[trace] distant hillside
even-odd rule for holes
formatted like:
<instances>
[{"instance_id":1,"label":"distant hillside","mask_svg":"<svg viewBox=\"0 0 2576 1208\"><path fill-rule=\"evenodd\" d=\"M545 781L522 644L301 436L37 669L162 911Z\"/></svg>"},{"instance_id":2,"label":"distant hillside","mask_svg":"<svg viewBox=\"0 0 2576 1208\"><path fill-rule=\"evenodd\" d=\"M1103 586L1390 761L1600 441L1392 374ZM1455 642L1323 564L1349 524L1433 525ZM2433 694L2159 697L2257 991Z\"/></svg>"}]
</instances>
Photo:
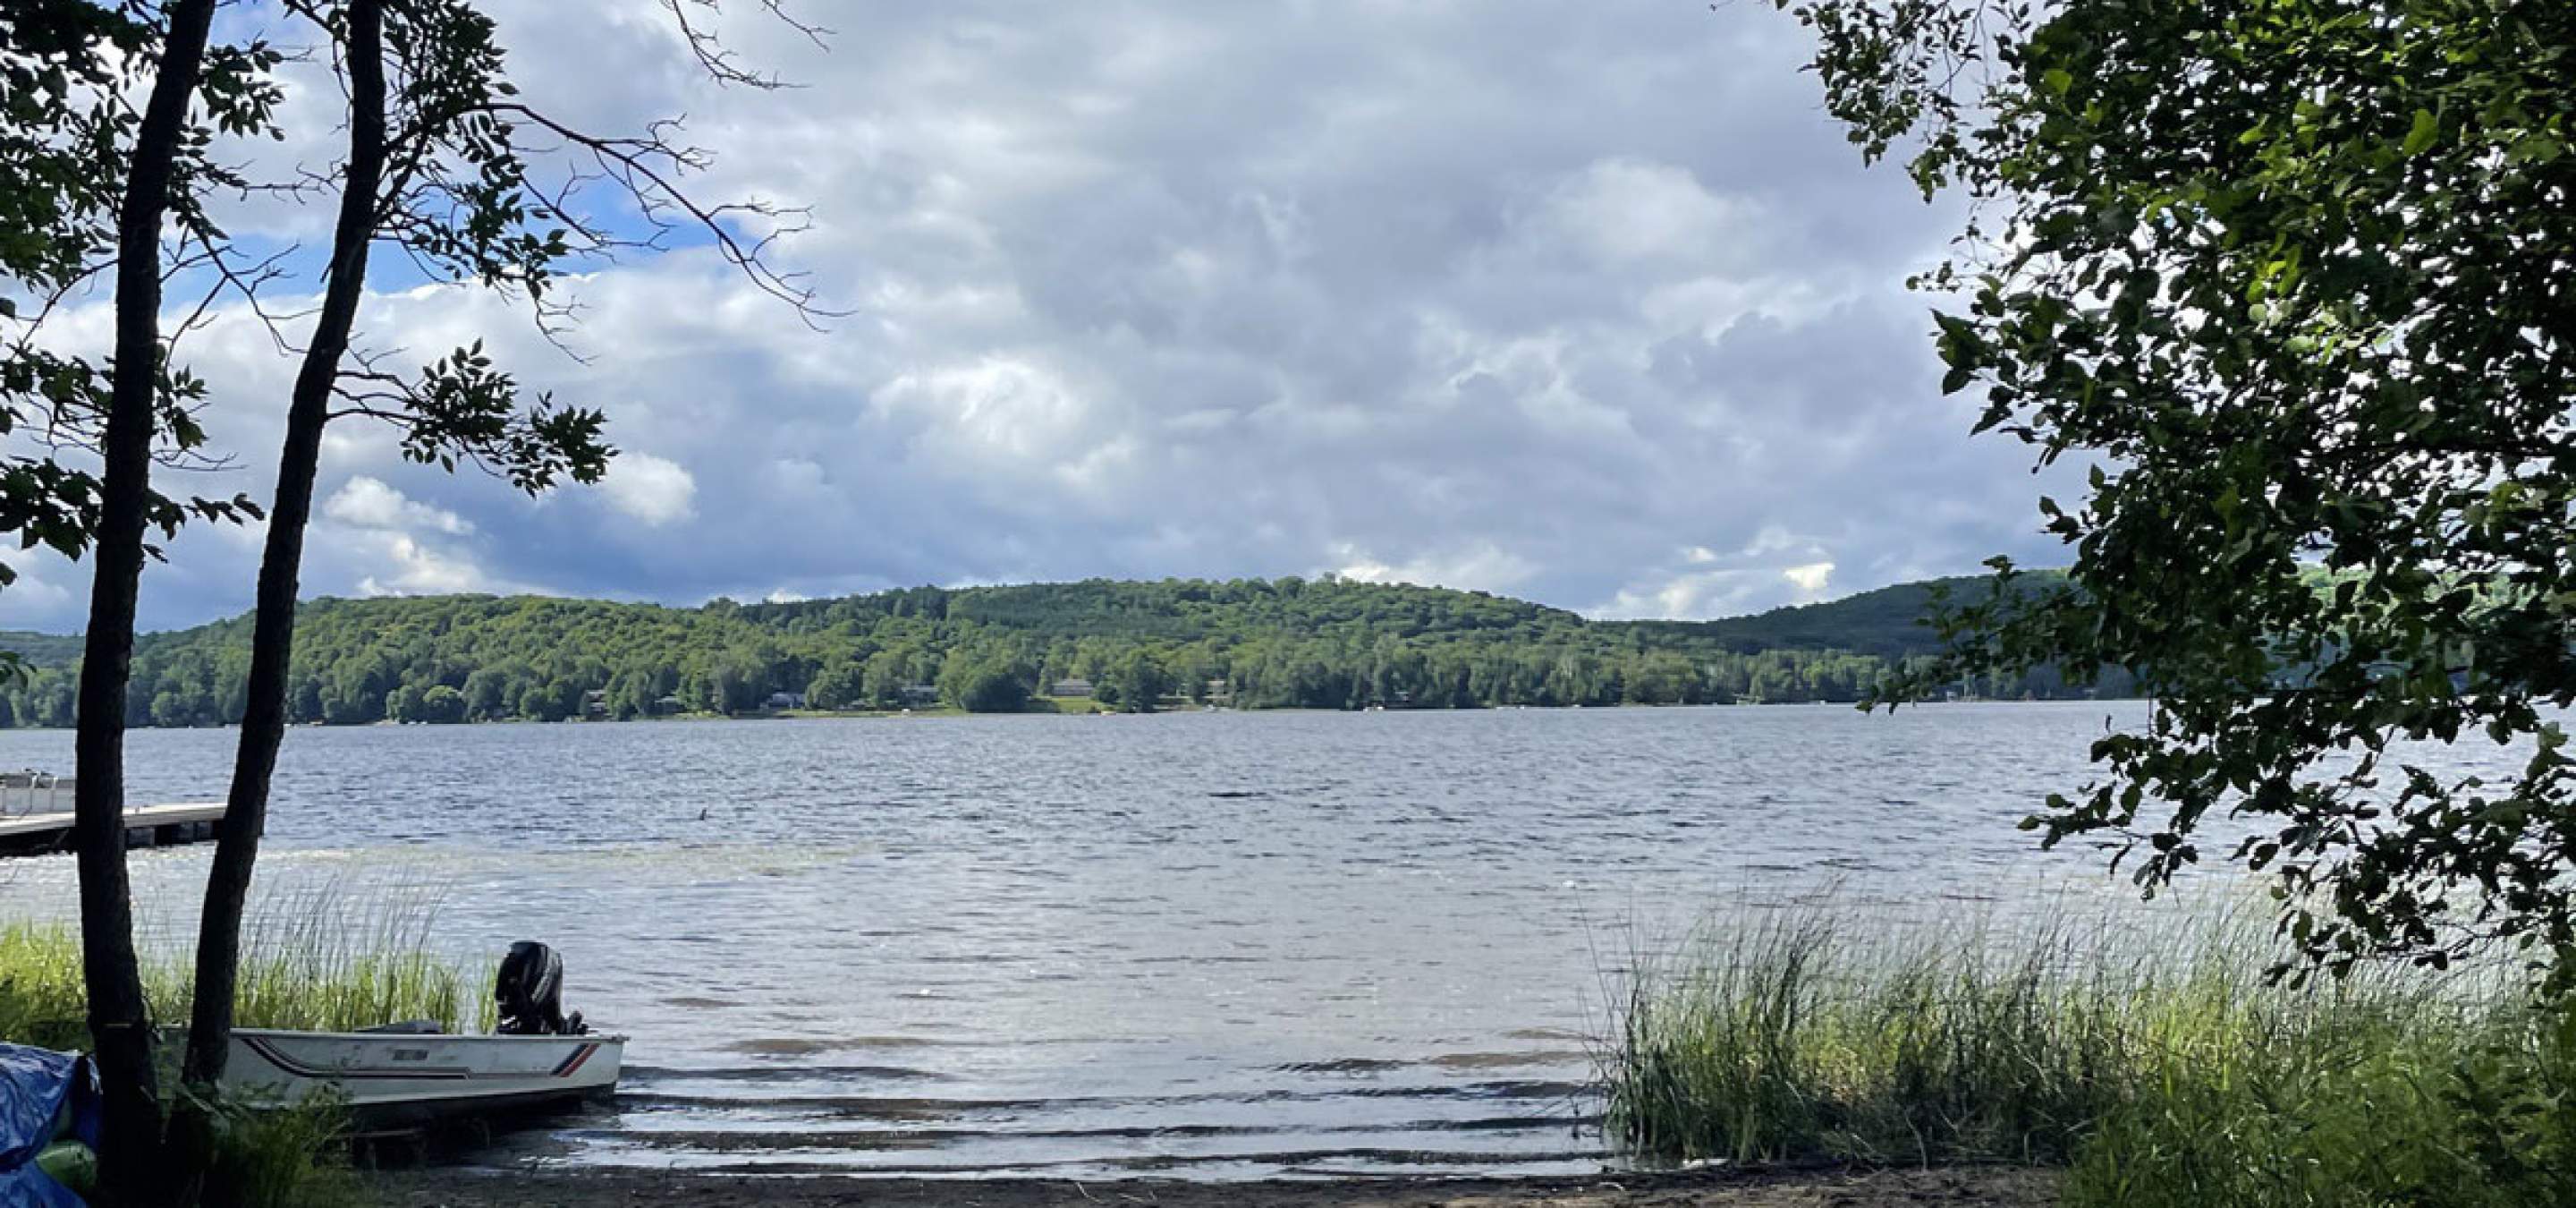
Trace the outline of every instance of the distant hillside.
<instances>
[{"instance_id":1,"label":"distant hillside","mask_svg":"<svg viewBox=\"0 0 2576 1208\"><path fill-rule=\"evenodd\" d=\"M17 654L30 666L39 668L68 666L78 660L84 647L84 640L80 637L44 634L27 631L0 630L0 650Z\"/></svg>"},{"instance_id":2,"label":"distant hillside","mask_svg":"<svg viewBox=\"0 0 2576 1208\"><path fill-rule=\"evenodd\" d=\"M1056 706L1045 698L1060 688L1079 705L1145 709L1185 701L1249 708L1444 708L1860 699L1905 659L1929 651L1929 636L1914 624L1930 585L1906 585L1827 604L1709 623L1592 623L1570 612L1476 592L1295 578L1277 580L1110 582L892 591L825 601L743 605L721 599L700 608L530 597L467 596L310 601L300 612L290 710L297 722L544 720L945 706L979 712ZM250 633L246 616L138 640L130 720L139 725L214 725L239 717ZM0 641L40 670L0 691L0 725L65 725L71 720L75 639L8 633ZM2045 678L1978 689L1992 695L2056 694L2063 689Z\"/></svg>"},{"instance_id":3,"label":"distant hillside","mask_svg":"<svg viewBox=\"0 0 2576 1208\"><path fill-rule=\"evenodd\" d=\"M1826 602L1780 608L1754 615L1703 622L1635 622L1640 628L1667 639L1712 641L1739 654L1770 650L1842 650L1896 661L1936 650L1936 638L1924 620L1932 608L1936 592L1946 590L1953 600L1964 602L1979 598L1990 581L1983 577L1954 577L1900 584ZM2033 583L2055 582L2057 575L2042 571L2032 575Z\"/></svg>"}]
</instances>

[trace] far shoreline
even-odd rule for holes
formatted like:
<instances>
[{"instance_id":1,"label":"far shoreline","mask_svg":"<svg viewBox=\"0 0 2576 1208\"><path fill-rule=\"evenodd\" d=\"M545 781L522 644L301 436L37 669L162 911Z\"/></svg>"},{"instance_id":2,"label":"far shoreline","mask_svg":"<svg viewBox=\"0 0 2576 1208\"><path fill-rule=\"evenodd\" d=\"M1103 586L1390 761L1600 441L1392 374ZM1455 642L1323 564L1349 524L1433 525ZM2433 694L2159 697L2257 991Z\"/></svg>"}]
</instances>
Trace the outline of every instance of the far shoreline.
<instances>
[{"instance_id":1,"label":"far shoreline","mask_svg":"<svg viewBox=\"0 0 2576 1208\"><path fill-rule=\"evenodd\" d=\"M578 727L660 723L777 722L852 720L948 720L968 718L1095 717L1147 717L1225 713L1251 715L1339 716L1378 713L1442 715L1523 712L1566 713L1705 710L1833 708L1862 711L1863 702L1811 700L1668 703L1623 702L1611 705L1503 705L1478 707L1333 709L1298 707L1237 708L1187 705L1130 712L1114 708L1052 709L976 712L948 706L903 710L823 710L801 709L735 714L695 712L636 718L600 718L553 721L518 718L455 722L400 722L388 720L349 725L312 722L289 725L290 732L309 729L343 731L382 729L468 729L494 727ZM1954 705L2099 705L2144 702L2146 697L2052 698L1964 698L1902 702L1903 707ZM178 726L128 725L128 732L232 731L239 727L231 722L221 726ZM69 726L0 726L0 733L74 733Z\"/></svg>"}]
</instances>

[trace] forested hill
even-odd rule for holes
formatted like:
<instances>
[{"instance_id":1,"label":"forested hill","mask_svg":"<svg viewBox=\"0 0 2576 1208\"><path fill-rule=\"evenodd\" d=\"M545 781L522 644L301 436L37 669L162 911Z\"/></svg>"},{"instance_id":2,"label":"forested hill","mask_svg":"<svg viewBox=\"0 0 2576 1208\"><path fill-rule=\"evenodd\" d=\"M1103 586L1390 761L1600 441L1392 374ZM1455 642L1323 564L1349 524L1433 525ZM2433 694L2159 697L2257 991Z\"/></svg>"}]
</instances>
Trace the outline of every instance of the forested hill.
<instances>
[{"instance_id":1,"label":"forested hill","mask_svg":"<svg viewBox=\"0 0 2576 1208\"><path fill-rule=\"evenodd\" d=\"M80 637L45 634L32 632L0 630L0 651L15 653L32 666L49 667L70 665L80 658L84 643Z\"/></svg>"},{"instance_id":2,"label":"forested hill","mask_svg":"<svg viewBox=\"0 0 2576 1208\"><path fill-rule=\"evenodd\" d=\"M297 722L451 721L638 717L672 713L757 713L783 707L858 709L946 706L984 712L1049 706L1042 698L1063 681L1088 680L1096 700L1134 710L1188 701L1256 708L1545 706L1859 699L1899 662L1929 650L1930 635L1914 623L1930 588L1914 584L1831 603L1712 623L1590 622L1573 613L1480 593L1292 577L1282 580L1111 582L895 591L823 601L742 605L722 599L698 608L532 597L463 596L310 601L299 618L290 711ZM247 616L138 641L131 720L142 725L214 725L239 717L250 630ZM34 672L0 691L0 725L68 725L78 642L55 636L0 633L0 648L21 653ZM2056 695L2056 683L1977 686L1992 695Z\"/></svg>"},{"instance_id":3,"label":"forested hill","mask_svg":"<svg viewBox=\"0 0 2576 1208\"><path fill-rule=\"evenodd\" d=\"M1702 622L1647 621L1633 623L1661 640L1705 639L1737 652L1772 650L1843 650L1893 660L1923 654L1935 646L1935 636L1923 620L1934 606L1936 595L1946 590L1952 599L1965 603L1983 596L1990 579L1957 577L1899 584L1828 602L1780 608L1753 615ZM2055 581L2056 574L2034 571L2034 582Z\"/></svg>"}]
</instances>

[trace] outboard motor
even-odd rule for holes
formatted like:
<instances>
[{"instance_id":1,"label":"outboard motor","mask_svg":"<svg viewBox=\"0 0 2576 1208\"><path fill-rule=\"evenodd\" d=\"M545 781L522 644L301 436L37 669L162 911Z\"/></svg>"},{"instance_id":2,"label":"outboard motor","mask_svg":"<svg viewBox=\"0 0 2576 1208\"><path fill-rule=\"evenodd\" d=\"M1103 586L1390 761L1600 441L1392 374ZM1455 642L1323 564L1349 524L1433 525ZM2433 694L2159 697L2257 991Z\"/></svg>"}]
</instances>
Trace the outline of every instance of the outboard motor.
<instances>
[{"instance_id":1,"label":"outboard motor","mask_svg":"<svg viewBox=\"0 0 2576 1208\"><path fill-rule=\"evenodd\" d=\"M549 946L533 941L514 942L500 966L494 993L500 1016L497 1031L505 1035L580 1035L588 1032L578 1011L566 1018L561 1008L563 974L561 958Z\"/></svg>"}]
</instances>

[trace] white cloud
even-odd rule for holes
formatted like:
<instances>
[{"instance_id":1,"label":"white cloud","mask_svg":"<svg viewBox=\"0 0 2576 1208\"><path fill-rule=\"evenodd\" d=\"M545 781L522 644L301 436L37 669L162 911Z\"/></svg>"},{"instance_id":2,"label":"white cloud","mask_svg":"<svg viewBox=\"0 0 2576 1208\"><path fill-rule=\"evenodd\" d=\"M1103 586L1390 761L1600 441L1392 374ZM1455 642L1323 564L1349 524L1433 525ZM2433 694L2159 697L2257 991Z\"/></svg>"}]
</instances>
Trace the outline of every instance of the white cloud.
<instances>
[{"instance_id":1,"label":"white cloud","mask_svg":"<svg viewBox=\"0 0 2576 1208\"><path fill-rule=\"evenodd\" d=\"M1672 575L1620 589L1610 600L1583 611L1598 619L1663 619L1700 620L1754 610L1754 603L1761 598L1760 575L1744 571L1712 571Z\"/></svg>"},{"instance_id":2,"label":"white cloud","mask_svg":"<svg viewBox=\"0 0 2576 1208\"><path fill-rule=\"evenodd\" d=\"M1760 244L1752 205L1714 195L1685 167L1630 158L1612 158L1594 162L1560 184L1549 198L1547 208L1558 238L1613 263L1655 259L1696 270L1730 259L1750 259Z\"/></svg>"},{"instance_id":3,"label":"white cloud","mask_svg":"<svg viewBox=\"0 0 2576 1208\"><path fill-rule=\"evenodd\" d=\"M416 595L521 589L485 570L468 547L478 528L450 510L419 502L381 480L368 475L354 475L323 502L320 522L308 534L306 581L320 580L324 590L354 591L359 596Z\"/></svg>"},{"instance_id":4,"label":"white cloud","mask_svg":"<svg viewBox=\"0 0 2576 1208\"><path fill-rule=\"evenodd\" d=\"M31 617L64 613L84 603L85 596L68 587L38 576L19 565L24 559L13 557L9 560L18 570L17 578L4 587L0 587L0 616L13 615Z\"/></svg>"},{"instance_id":5,"label":"white cloud","mask_svg":"<svg viewBox=\"0 0 2576 1208\"><path fill-rule=\"evenodd\" d=\"M1397 583L1505 593L1530 579L1539 569L1528 560L1488 543L1481 543L1460 550L1423 556L1392 566L1346 544L1337 551L1344 561L1330 569L1345 578L1368 583Z\"/></svg>"},{"instance_id":6,"label":"white cloud","mask_svg":"<svg viewBox=\"0 0 2576 1208\"><path fill-rule=\"evenodd\" d=\"M375 477L360 475L353 477L323 503L322 514L328 520L358 528L397 530L426 529L455 536L473 532L473 526L451 511L419 503Z\"/></svg>"},{"instance_id":7,"label":"white cloud","mask_svg":"<svg viewBox=\"0 0 2576 1208\"><path fill-rule=\"evenodd\" d=\"M1130 465L1140 443L1134 434L1121 431L1106 407L1051 368L1009 355L995 354L967 363L898 374L874 394L881 412L913 432L913 443L936 467L948 473L1002 487L1014 495L1025 492L1028 475L1040 475L1074 491L1094 491L1112 484L1112 475Z\"/></svg>"},{"instance_id":8,"label":"white cloud","mask_svg":"<svg viewBox=\"0 0 2576 1208\"><path fill-rule=\"evenodd\" d=\"M613 507L651 526L657 527L693 518L697 486L694 476L679 463L650 454L630 451L619 454L597 488Z\"/></svg>"},{"instance_id":9,"label":"white cloud","mask_svg":"<svg viewBox=\"0 0 2576 1208\"><path fill-rule=\"evenodd\" d=\"M431 547L404 533L370 532L360 546L371 551L379 564L390 564L386 570L361 577L356 588L361 596L422 595L500 590L489 575L471 561Z\"/></svg>"},{"instance_id":10,"label":"white cloud","mask_svg":"<svg viewBox=\"0 0 2576 1208\"><path fill-rule=\"evenodd\" d=\"M1759 611L1786 604L1813 602L1826 596L1837 564L1819 555L1822 546L1775 530L1760 535L1737 554L1727 555L1700 545L1683 548L1677 559L1621 587L1609 599L1584 610L1603 619L1707 619ZM1812 560L1783 563L1781 557L1803 555Z\"/></svg>"}]
</instances>

